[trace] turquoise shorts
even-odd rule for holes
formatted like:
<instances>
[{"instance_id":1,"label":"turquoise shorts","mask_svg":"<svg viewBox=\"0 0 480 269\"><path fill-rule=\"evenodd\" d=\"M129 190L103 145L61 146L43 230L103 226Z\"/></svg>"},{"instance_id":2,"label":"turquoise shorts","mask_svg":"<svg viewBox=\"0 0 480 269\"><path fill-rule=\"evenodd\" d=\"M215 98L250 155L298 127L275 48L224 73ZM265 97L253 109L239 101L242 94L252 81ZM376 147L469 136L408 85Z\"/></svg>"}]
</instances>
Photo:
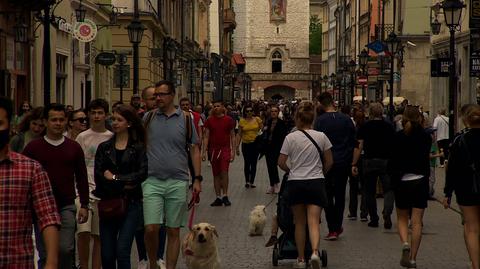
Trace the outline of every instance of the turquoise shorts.
<instances>
[{"instance_id":1,"label":"turquoise shorts","mask_svg":"<svg viewBox=\"0 0 480 269\"><path fill-rule=\"evenodd\" d=\"M142 183L143 197L144 225L155 224L165 224L166 227L175 228L184 227L186 226L188 211L187 203L188 181L172 179L158 179L154 177L149 177Z\"/></svg>"}]
</instances>

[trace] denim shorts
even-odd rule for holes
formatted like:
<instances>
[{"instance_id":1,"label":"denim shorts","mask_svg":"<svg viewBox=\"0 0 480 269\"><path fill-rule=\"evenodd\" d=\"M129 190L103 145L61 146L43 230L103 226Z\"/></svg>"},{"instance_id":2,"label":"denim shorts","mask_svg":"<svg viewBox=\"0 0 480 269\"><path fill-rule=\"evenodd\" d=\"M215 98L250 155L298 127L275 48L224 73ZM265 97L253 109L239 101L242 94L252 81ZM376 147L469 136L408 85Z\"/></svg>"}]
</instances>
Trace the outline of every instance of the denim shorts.
<instances>
[{"instance_id":1,"label":"denim shorts","mask_svg":"<svg viewBox=\"0 0 480 269\"><path fill-rule=\"evenodd\" d=\"M185 227L187 220L187 203L188 181L173 179L158 179L154 177L148 177L142 184L143 198L144 225L155 224L165 224L166 227L174 228Z\"/></svg>"}]
</instances>

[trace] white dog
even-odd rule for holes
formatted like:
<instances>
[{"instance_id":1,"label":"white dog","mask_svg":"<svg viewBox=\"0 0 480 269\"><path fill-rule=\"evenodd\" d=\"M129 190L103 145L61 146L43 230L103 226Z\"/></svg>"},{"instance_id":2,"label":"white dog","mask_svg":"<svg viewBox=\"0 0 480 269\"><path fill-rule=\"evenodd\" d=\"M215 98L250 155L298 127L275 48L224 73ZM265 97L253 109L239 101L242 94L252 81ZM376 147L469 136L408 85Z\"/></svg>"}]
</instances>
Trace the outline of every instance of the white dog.
<instances>
[{"instance_id":1,"label":"white dog","mask_svg":"<svg viewBox=\"0 0 480 269\"><path fill-rule=\"evenodd\" d=\"M218 235L214 226L208 223L200 223L193 226L192 230L185 238L182 245L182 252L185 258L186 264L188 269L220 269L220 263L218 254L217 241Z\"/></svg>"},{"instance_id":2,"label":"white dog","mask_svg":"<svg viewBox=\"0 0 480 269\"><path fill-rule=\"evenodd\" d=\"M249 235L252 236L258 235L262 235L266 222L267 216L266 218L265 206L263 205L256 205L250 213L249 222Z\"/></svg>"}]
</instances>

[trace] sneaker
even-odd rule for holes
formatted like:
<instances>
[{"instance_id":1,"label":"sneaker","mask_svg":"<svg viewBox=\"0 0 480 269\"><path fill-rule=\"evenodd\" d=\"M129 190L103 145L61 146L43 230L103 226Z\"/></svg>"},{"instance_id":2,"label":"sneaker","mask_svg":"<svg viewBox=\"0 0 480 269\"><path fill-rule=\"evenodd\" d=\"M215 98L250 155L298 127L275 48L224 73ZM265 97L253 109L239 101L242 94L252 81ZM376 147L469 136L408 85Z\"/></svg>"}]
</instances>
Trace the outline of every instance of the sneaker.
<instances>
[{"instance_id":1,"label":"sneaker","mask_svg":"<svg viewBox=\"0 0 480 269\"><path fill-rule=\"evenodd\" d=\"M250 184L250 188L255 188L257 187L253 184Z\"/></svg>"},{"instance_id":2,"label":"sneaker","mask_svg":"<svg viewBox=\"0 0 480 269\"><path fill-rule=\"evenodd\" d=\"M311 256L310 260L311 268L314 269L320 269L320 258L317 254L313 253Z\"/></svg>"},{"instance_id":3,"label":"sneaker","mask_svg":"<svg viewBox=\"0 0 480 269\"><path fill-rule=\"evenodd\" d=\"M308 268L306 266L306 264L304 260L301 260L297 259L293 266L294 269L304 269Z\"/></svg>"},{"instance_id":4,"label":"sneaker","mask_svg":"<svg viewBox=\"0 0 480 269\"><path fill-rule=\"evenodd\" d=\"M329 232L325 238L325 240L334 241L338 239L338 236L336 232Z\"/></svg>"},{"instance_id":5,"label":"sneaker","mask_svg":"<svg viewBox=\"0 0 480 269\"><path fill-rule=\"evenodd\" d=\"M392 222L391 217L390 215L386 215L385 217L384 215L384 228L387 229L391 229L392 227Z\"/></svg>"},{"instance_id":6,"label":"sneaker","mask_svg":"<svg viewBox=\"0 0 480 269\"><path fill-rule=\"evenodd\" d=\"M409 245L405 243L403 246L402 250L402 254L400 264L401 266L406 267L408 268L411 264L410 263L410 247Z\"/></svg>"},{"instance_id":7,"label":"sneaker","mask_svg":"<svg viewBox=\"0 0 480 269\"><path fill-rule=\"evenodd\" d=\"M231 206L231 202L229 201L228 196L224 196L222 199L223 204L226 206Z\"/></svg>"},{"instance_id":8,"label":"sneaker","mask_svg":"<svg viewBox=\"0 0 480 269\"><path fill-rule=\"evenodd\" d=\"M166 265L165 261L164 261L161 259L160 258L157 262L158 266L159 264L160 269L166 269Z\"/></svg>"},{"instance_id":9,"label":"sneaker","mask_svg":"<svg viewBox=\"0 0 480 269\"><path fill-rule=\"evenodd\" d=\"M137 268L140 269L148 269L148 264L147 260L141 260L138 264Z\"/></svg>"},{"instance_id":10,"label":"sneaker","mask_svg":"<svg viewBox=\"0 0 480 269\"><path fill-rule=\"evenodd\" d=\"M336 233L338 238L341 234L342 234L344 230L342 226Z\"/></svg>"},{"instance_id":11,"label":"sneaker","mask_svg":"<svg viewBox=\"0 0 480 269\"><path fill-rule=\"evenodd\" d=\"M369 228L370 227L376 228L380 226L379 225L378 221L370 221L368 224Z\"/></svg>"},{"instance_id":12,"label":"sneaker","mask_svg":"<svg viewBox=\"0 0 480 269\"><path fill-rule=\"evenodd\" d=\"M219 206L222 206L223 204L222 199L218 198L216 198L214 202L211 204L209 205L213 207Z\"/></svg>"},{"instance_id":13,"label":"sneaker","mask_svg":"<svg viewBox=\"0 0 480 269\"><path fill-rule=\"evenodd\" d=\"M273 194L274 192L274 186L273 188L272 186L268 188L266 192L266 194Z\"/></svg>"},{"instance_id":14,"label":"sneaker","mask_svg":"<svg viewBox=\"0 0 480 269\"><path fill-rule=\"evenodd\" d=\"M265 247L270 247L278 243L278 238L274 235L273 234L265 245Z\"/></svg>"},{"instance_id":15,"label":"sneaker","mask_svg":"<svg viewBox=\"0 0 480 269\"><path fill-rule=\"evenodd\" d=\"M351 215L349 214L347 217L348 220L357 220L357 217L353 215Z\"/></svg>"},{"instance_id":16,"label":"sneaker","mask_svg":"<svg viewBox=\"0 0 480 269\"><path fill-rule=\"evenodd\" d=\"M367 222L368 220L368 218L366 217L361 217L360 220L362 222Z\"/></svg>"},{"instance_id":17,"label":"sneaker","mask_svg":"<svg viewBox=\"0 0 480 269\"><path fill-rule=\"evenodd\" d=\"M411 269L417 268L416 263L416 261L412 260L410 260L410 264L408 268Z\"/></svg>"},{"instance_id":18,"label":"sneaker","mask_svg":"<svg viewBox=\"0 0 480 269\"><path fill-rule=\"evenodd\" d=\"M248 188L246 189L250 188L250 184L248 183L246 183L245 186L245 188Z\"/></svg>"}]
</instances>

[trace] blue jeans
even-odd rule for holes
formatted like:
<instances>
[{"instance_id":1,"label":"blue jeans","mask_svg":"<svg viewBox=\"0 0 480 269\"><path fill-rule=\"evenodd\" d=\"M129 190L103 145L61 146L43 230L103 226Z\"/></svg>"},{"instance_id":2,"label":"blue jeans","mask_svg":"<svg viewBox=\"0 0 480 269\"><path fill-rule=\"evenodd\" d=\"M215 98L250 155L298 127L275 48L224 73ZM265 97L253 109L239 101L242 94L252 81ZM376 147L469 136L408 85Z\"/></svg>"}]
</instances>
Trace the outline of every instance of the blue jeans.
<instances>
[{"instance_id":1,"label":"blue jeans","mask_svg":"<svg viewBox=\"0 0 480 269\"><path fill-rule=\"evenodd\" d=\"M60 208L59 212L61 219L61 227L59 233L59 247L58 264L58 268L71 268L74 264L75 235L76 225L76 207L74 204ZM46 250L44 245L43 236L39 230L38 223L35 219L34 224L36 246L39 253L38 268L43 269L45 265L46 261Z\"/></svg>"},{"instance_id":2,"label":"blue jeans","mask_svg":"<svg viewBox=\"0 0 480 269\"><path fill-rule=\"evenodd\" d=\"M100 218L100 232L101 248L102 268L107 269L130 269L131 267L130 255L133 242L137 228L142 217L142 206L140 201L129 201L126 215L123 220L109 220Z\"/></svg>"}]
</instances>

